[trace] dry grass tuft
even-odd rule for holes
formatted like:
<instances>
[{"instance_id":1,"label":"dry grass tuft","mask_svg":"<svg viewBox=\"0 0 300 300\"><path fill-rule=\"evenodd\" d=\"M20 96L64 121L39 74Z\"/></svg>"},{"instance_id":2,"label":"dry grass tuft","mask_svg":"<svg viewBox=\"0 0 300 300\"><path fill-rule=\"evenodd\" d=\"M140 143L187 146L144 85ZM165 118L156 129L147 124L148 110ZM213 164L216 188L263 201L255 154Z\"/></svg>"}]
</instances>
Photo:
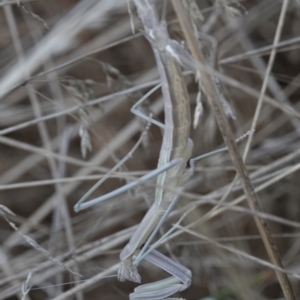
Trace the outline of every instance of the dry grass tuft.
<instances>
[{"instance_id":1,"label":"dry grass tuft","mask_svg":"<svg viewBox=\"0 0 300 300\"><path fill-rule=\"evenodd\" d=\"M0 217L0 299L56 299L128 299L136 284L117 282L118 256L154 199L155 182L139 186L135 190L76 214L72 208L91 186L117 165L111 175L92 195L99 196L135 179L156 168L163 134L156 126L147 127L146 123L130 113L131 106L159 82L153 53L131 1L108 0L10 1L0 3L1 32L0 51L0 190L1 196ZM246 300L283 299L283 293L275 272L287 275L296 298L300 300L300 206L299 201L300 149L300 103L299 42L300 12L299 1L256 0L234 1L184 1L184 12L188 14L193 36L198 38L197 45L206 61L215 60L211 77L219 89L219 95L227 114L228 128L236 139L250 130L250 136L239 142L237 154L242 156L261 211L249 210L241 180L236 175L238 170L227 152L208 157L196 164L196 173L186 185L186 190L161 233L173 228L172 232L159 246L158 250L192 270L193 276L192 286L177 296L187 299L239 299ZM192 112L195 116L191 137L195 144L193 157L223 147L223 139L209 102L210 93L201 73L197 77L184 69L184 75L190 95ZM170 36L189 49L189 44L173 10L172 1L165 7L157 0L158 15L166 17ZM282 266L271 263L255 221L261 220L267 224L278 251ZM151 95L142 110L161 122L164 118L161 94L159 90ZM139 267L143 284L167 277L165 272L143 261ZM218 45L216 56L211 56L214 42Z\"/></svg>"}]
</instances>

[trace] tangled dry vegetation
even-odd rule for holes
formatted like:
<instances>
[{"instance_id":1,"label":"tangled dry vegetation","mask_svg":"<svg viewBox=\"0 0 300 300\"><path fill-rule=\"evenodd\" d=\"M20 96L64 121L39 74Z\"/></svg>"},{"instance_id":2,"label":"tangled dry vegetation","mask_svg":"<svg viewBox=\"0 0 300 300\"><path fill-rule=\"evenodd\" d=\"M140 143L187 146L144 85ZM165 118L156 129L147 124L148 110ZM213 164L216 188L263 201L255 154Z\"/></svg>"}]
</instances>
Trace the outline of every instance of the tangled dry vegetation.
<instances>
[{"instance_id":1,"label":"tangled dry vegetation","mask_svg":"<svg viewBox=\"0 0 300 300\"><path fill-rule=\"evenodd\" d=\"M158 82L158 74L152 51L133 4L123 0L99 0L21 1L7 0L0 3L1 32L0 47L1 68L0 87L0 186L1 194L0 299L102 299L128 299L136 284L118 281L116 277L120 252L153 201L155 182L150 182L108 201L76 214L72 208L89 188L128 153L141 136L145 123L130 113L130 107ZM234 181L236 172L228 153L217 154L200 161L179 202L160 233L170 228L185 214L184 220L158 250L192 270L192 285L178 296L188 299L285 299L254 221L254 214L267 221L296 298L300 300L300 204L299 200L300 114L299 99L300 69L299 38L300 26L300 2L295 0L247 0L238 2L226 0L198 0L190 12L198 29L214 37L218 41L217 63L223 94L234 110L235 120L228 118L235 138L255 128L246 160L246 164L263 213L254 212L249 209L240 180ZM98 196L125 184L156 168L162 139L162 130L152 125L139 148L92 196ZM195 145L193 157L222 147L223 139L206 96L202 93L202 112L197 127L190 132ZM170 1L166 1L168 28L171 37L181 42L184 36ZM164 120L161 92L156 91L142 108L146 113L153 112L155 119ZM143 261L139 268L143 283L167 277L164 271ZM199 86L192 73L185 76L190 95L192 114L196 109ZM200 44L207 58L211 48L205 41ZM244 153L248 137L239 143L240 154ZM162 15L162 1L157 1L158 13Z\"/></svg>"}]
</instances>

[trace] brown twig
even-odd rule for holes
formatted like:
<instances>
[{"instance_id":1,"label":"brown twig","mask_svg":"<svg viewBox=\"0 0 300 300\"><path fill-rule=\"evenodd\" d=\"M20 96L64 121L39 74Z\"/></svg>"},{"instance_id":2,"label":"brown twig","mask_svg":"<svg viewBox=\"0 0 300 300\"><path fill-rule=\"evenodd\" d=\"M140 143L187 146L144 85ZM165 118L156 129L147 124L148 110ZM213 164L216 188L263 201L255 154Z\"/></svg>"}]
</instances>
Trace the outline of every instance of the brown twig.
<instances>
[{"instance_id":1,"label":"brown twig","mask_svg":"<svg viewBox=\"0 0 300 300\"><path fill-rule=\"evenodd\" d=\"M243 184L243 188L249 205L252 210L260 212L261 211L256 194L249 178L248 174L237 147L228 122L219 99L218 93L214 82L197 41L193 33L192 27L180 0L172 0L173 6L178 18L190 50L195 61L198 62L197 67L201 72L202 82L207 95L208 100L213 111L217 121L224 140L228 148L232 160L237 172L240 177ZM272 263L282 269L281 259L270 232L266 223L263 219L257 216L253 216L269 256ZM284 294L286 298L292 300L296 299L287 275L278 270L277 269L276 274Z\"/></svg>"}]
</instances>

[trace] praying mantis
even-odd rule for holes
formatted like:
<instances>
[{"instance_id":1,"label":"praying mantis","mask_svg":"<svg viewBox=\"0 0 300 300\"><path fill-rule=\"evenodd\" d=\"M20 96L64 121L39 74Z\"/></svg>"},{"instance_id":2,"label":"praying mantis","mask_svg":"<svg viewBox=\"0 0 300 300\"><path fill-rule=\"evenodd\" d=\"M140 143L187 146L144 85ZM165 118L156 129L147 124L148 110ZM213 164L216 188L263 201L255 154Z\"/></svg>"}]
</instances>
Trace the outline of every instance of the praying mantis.
<instances>
[{"instance_id":1,"label":"praying mantis","mask_svg":"<svg viewBox=\"0 0 300 300\"><path fill-rule=\"evenodd\" d=\"M148 0L134 0L139 15L144 25L146 37L151 42L160 77L164 104L165 123L162 124L154 120L149 121L155 124L164 129L163 139L157 169L145 175L135 182L130 183L112 192L95 199L82 203L88 196L84 196L75 206L75 211L81 210L108 199L128 190L147 180L157 176L157 182L155 194L155 200L129 241L120 254L121 263L118 272L118 279L122 281L129 280L140 284L141 280L137 266L141 260L145 259L163 269L173 276L160 281L139 286L135 289L134 293L130 294L130 299L165 299L177 292L183 291L190 286L192 275L190 270L153 249L144 255L155 235L176 203L181 193L184 189L184 184L193 173L194 162L200 158L191 159L193 143L189 137L191 124L190 104L186 84L183 78L181 67L176 56L176 51L179 44L169 38L165 22L159 21L153 4ZM136 107L145 99L141 98L130 111L148 121L149 117L142 114ZM186 171L186 165L190 159L191 168ZM92 188L87 194L90 195L96 188Z\"/></svg>"}]
</instances>

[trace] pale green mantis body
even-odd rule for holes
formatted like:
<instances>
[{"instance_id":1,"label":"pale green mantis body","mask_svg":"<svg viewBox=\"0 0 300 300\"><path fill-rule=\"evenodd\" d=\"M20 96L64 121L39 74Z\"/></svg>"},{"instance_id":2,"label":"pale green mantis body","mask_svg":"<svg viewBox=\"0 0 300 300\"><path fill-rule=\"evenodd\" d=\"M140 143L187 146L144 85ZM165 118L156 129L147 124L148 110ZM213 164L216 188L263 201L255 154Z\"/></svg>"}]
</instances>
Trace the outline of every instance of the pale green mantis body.
<instances>
[{"instance_id":1,"label":"pale green mantis body","mask_svg":"<svg viewBox=\"0 0 300 300\"><path fill-rule=\"evenodd\" d=\"M149 179L157 175L157 185L155 195L155 201L132 236L129 242L122 251L120 255L121 263L118 273L118 277L120 281L128 280L140 283L141 279L136 267L133 263L134 257L153 232L159 230L161 218L166 217L166 212L170 206L176 202L186 180L184 174L187 162L191 156L193 145L193 141L189 138L191 121L189 99L185 82L182 75L181 67L174 57L169 53L167 48L170 40L164 23L160 23L152 6L149 4L148 8L153 11L144 13L142 11L147 5L147 0L140 6L139 1L135 1L141 18L145 17L144 22L148 23L146 36L156 45L153 48L159 71L164 102L165 121L164 125L154 121L152 122L164 128L163 140L158 163L157 171L143 177L139 181ZM154 250L144 258L162 268L174 276L159 282L141 286L135 289L135 293L130 295L130 299L163 299L177 292L185 289L190 285L191 279L191 271ZM81 204L82 200L76 205L75 210L80 210L109 198L117 193L125 191L127 189L132 188L136 184L131 184L129 188L124 187L112 193L85 203ZM141 115L140 111L136 111L136 114ZM143 118L148 119L147 116L142 115ZM164 189L165 185L169 189Z\"/></svg>"},{"instance_id":2,"label":"pale green mantis body","mask_svg":"<svg viewBox=\"0 0 300 300\"><path fill-rule=\"evenodd\" d=\"M155 194L155 201L147 213L128 243L122 251L120 256L121 262L121 266L119 272L119 279L140 282L140 278L132 259L136 253L149 237L167 211L171 204L175 202L178 197L179 192L183 190L183 186L185 182L183 175L186 169L186 165L191 156L193 144L189 138L191 121L190 110L190 105L186 85L183 78L181 68L175 58L168 53L169 37L166 28L164 24L159 23L152 5L148 5L147 1L134 1L137 7L141 18L147 31L148 38L152 40L154 45L153 49L158 67L161 80L164 103L165 120L163 140L158 163L158 169L173 161L179 161L175 166L158 175L157 180L157 186ZM187 268L175 265L173 273L176 272L176 268L182 268L180 278L173 277L169 279L170 283L162 282L158 285L147 286L147 290L144 290L142 286L137 289L135 294L132 294L131 299L148 299L148 294L150 299L161 299L181 290L185 289L190 285L191 277L191 273ZM168 186L167 190L162 187ZM153 290L148 293L149 288ZM171 270L167 270L173 275Z\"/></svg>"}]
</instances>

